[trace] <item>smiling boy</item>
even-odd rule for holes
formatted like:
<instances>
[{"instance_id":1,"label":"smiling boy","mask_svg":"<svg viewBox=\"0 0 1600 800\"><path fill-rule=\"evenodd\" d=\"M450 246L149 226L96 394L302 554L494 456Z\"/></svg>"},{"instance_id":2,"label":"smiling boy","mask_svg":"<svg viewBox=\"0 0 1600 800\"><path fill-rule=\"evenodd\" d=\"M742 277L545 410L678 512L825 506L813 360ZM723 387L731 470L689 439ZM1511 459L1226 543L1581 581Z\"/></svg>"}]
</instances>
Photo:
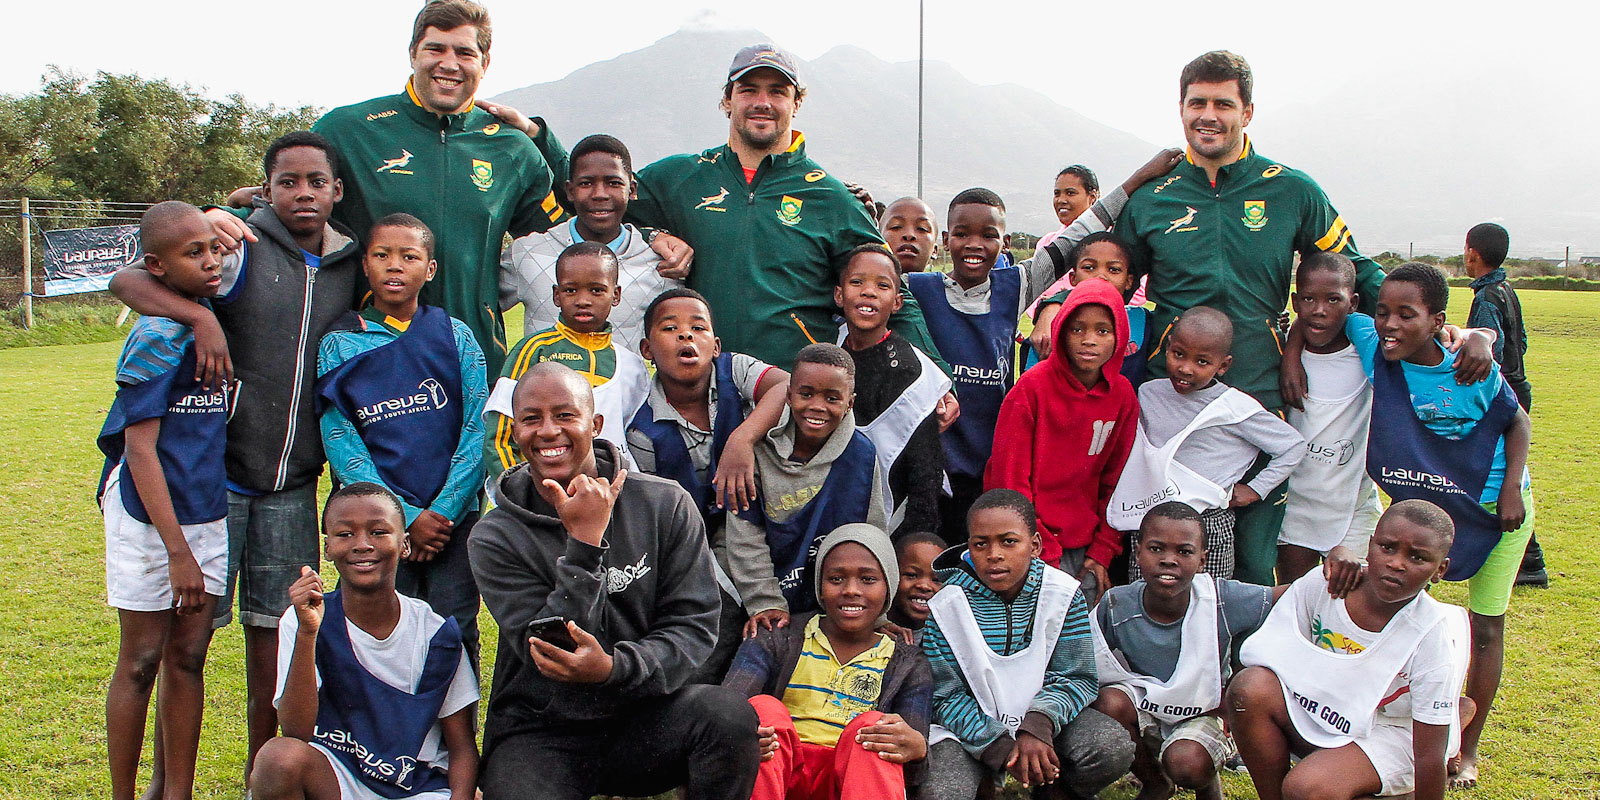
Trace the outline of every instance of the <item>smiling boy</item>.
<instances>
[{"instance_id":1,"label":"smiling boy","mask_svg":"<svg viewBox=\"0 0 1600 800\"><path fill-rule=\"evenodd\" d=\"M632 465L626 442L626 425L648 397L650 377L642 358L627 347L618 346L609 317L621 300L619 256L604 243L584 240L566 247L554 261L550 297L559 314L553 326L529 335L515 345L499 373L486 407L485 472L490 480L527 458L518 448L512 421L512 395L521 376L534 364L550 361L560 362L584 375L592 388L597 415L610 423L599 435L618 447L627 465Z\"/></svg>"},{"instance_id":2,"label":"smiling boy","mask_svg":"<svg viewBox=\"0 0 1600 800\"><path fill-rule=\"evenodd\" d=\"M1146 511L1156 503L1177 499L1199 510L1206 528L1207 572L1215 578L1230 578L1235 570L1234 509L1258 502L1288 477L1305 454L1304 439L1294 429L1249 396L1220 382L1232 364L1233 324L1223 313L1201 305L1186 312L1173 326L1166 339L1165 363L1168 379L1147 381L1139 390L1139 432L1107 511L1109 523L1121 530L1136 530ZM1242 480L1261 452L1271 459L1253 478ZM1130 579L1139 578L1139 563L1130 561Z\"/></svg>"},{"instance_id":3,"label":"smiling boy","mask_svg":"<svg viewBox=\"0 0 1600 800\"><path fill-rule=\"evenodd\" d=\"M993 191L974 187L957 194L950 203L944 242L953 262L949 273L907 273L905 282L921 307L936 346L953 370L953 384L962 404L962 415L940 436L951 494L939 496L940 533L950 544L963 540L966 511L983 489L983 474L991 453L1001 404L1012 385L1014 344L1020 314L1038 289L1027 273L1012 266L996 266L1003 250L1009 244L1004 203Z\"/></svg>"},{"instance_id":4,"label":"smiling boy","mask_svg":"<svg viewBox=\"0 0 1600 800\"><path fill-rule=\"evenodd\" d=\"M683 286L680 273L663 268L661 257L651 249L646 233L622 221L637 190L629 151L621 141L608 135L594 134L578 142L571 151L571 177L565 182L565 192L574 215L569 222L516 239L502 256L500 275L501 309L507 309L519 302L524 305L524 336L553 327L561 312L546 288L555 282L556 262L564 249L581 240L607 244L619 260L619 303L609 318L623 347L632 351L646 335L643 316L646 305L665 290Z\"/></svg>"},{"instance_id":5,"label":"smiling boy","mask_svg":"<svg viewBox=\"0 0 1600 800\"><path fill-rule=\"evenodd\" d=\"M749 697L760 718L763 760L752 799L874 800L906 796L907 783L916 784L926 752L932 686L928 665L919 648L874 630L895 595L893 545L881 529L859 522L830 531L818 549L815 587L821 613L797 617L789 628L766 629L743 645L723 685Z\"/></svg>"},{"instance_id":6,"label":"smiling boy","mask_svg":"<svg viewBox=\"0 0 1600 800\"><path fill-rule=\"evenodd\" d=\"M360 312L348 312L323 339L319 348L317 394L323 440L335 478L344 485L364 481L381 484L401 498L409 551L396 570L395 585L402 593L426 601L436 613L455 618L470 662L476 667L479 651L477 616L479 601L467 557L467 539L479 513L482 482L483 409L488 394L484 358L468 326L436 307L418 304L418 293L436 275L432 232L413 216L395 213L376 222L370 232L363 264L372 293L371 304Z\"/></svg>"},{"instance_id":7,"label":"smiling boy","mask_svg":"<svg viewBox=\"0 0 1600 800\"><path fill-rule=\"evenodd\" d=\"M405 540L401 500L377 483L356 481L331 494L324 511L325 552L341 577L336 591L325 591L321 576L307 566L290 590L292 603L279 625L280 644L275 705L279 708L283 734L262 747L252 777L252 796L264 800L317 797L369 800L383 799L442 800L474 795L479 761L474 732L478 684L454 621L431 611L426 603L395 591L396 568L412 547ZM374 696L382 698L381 707L372 706Z\"/></svg>"},{"instance_id":8,"label":"smiling boy","mask_svg":"<svg viewBox=\"0 0 1600 800\"><path fill-rule=\"evenodd\" d=\"M761 630L788 626L791 615L816 609L812 577L817 544L825 533L847 523L864 522L881 528L887 520L887 486L872 442L857 428L851 409L854 399L855 366L849 355L836 345L818 344L805 347L796 356L785 409L779 423L760 438L755 451L757 498L751 508L728 516L723 546L714 553L728 576L749 619L744 628L745 639Z\"/></svg>"},{"instance_id":9,"label":"smiling boy","mask_svg":"<svg viewBox=\"0 0 1600 800\"><path fill-rule=\"evenodd\" d=\"M928 357L889 327L891 316L902 307L901 282L897 262L883 245L863 245L850 253L833 294L844 320L839 341L856 365L854 420L875 446L880 467L888 477L891 513L888 528L895 537L904 531L937 529L939 524L939 499L945 464L937 409L952 388L952 382Z\"/></svg>"}]
</instances>

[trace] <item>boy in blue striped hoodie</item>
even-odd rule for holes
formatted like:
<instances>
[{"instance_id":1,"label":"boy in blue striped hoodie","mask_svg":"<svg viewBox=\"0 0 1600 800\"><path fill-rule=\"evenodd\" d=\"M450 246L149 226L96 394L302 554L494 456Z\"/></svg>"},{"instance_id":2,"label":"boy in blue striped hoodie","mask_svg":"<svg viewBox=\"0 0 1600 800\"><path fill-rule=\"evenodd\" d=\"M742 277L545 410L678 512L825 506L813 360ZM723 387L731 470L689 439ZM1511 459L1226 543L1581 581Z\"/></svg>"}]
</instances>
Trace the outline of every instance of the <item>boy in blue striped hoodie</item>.
<instances>
[{"instance_id":1,"label":"boy in blue striped hoodie","mask_svg":"<svg viewBox=\"0 0 1600 800\"><path fill-rule=\"evenodd\" d=\"M944 587L933 597L922 643L934 675L933 724L929 738L928 770L919 796L927 800L971 800L986 777L1000 784L1008 772L1027 787L1047 787L1048 796L1092 797L1127 771L1134 757L1132 743L1114 720L1089 707L1099 690L1086 602L1074 577L1048 566L1038 556L1041 546L1033 507L1021 492L994 488L978 498L969 512L967 550L949 550L934 563Z\"/></svg>"}]
</instances>

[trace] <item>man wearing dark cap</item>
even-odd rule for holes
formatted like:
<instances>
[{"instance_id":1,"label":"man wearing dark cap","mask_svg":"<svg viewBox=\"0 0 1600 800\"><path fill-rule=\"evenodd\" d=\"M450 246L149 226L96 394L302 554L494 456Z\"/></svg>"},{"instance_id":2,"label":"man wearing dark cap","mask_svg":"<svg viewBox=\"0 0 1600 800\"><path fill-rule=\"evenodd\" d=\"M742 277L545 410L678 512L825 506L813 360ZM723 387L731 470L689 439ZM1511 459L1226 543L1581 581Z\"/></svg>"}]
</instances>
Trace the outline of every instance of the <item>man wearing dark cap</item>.
<instances>
[{"instance_id":1,"label":"man wearing dark cap","mask_svg":"<svg viewBox=\"0 0 1600 800\"><path fill-rule=\"evenodd\" d=\"M800 347L813 342L834 342L837 336L832 293L845 256L854 246L883 241L872 220L844 184L805 155L805 135L789 127L807 94L791 54L765 42L740 49L730 67L720 106L730 121L728 143L702 152L670 156L646 167L638 174L638 199L628 204L630 222L668 230L687 241L695 250L695 268L687 283L708 298L724 348L777 364L788 364ZM934 359L939 359L913 298L904 291L905 306L893 319L893 328Z\"/></svg>"}]
</instances>

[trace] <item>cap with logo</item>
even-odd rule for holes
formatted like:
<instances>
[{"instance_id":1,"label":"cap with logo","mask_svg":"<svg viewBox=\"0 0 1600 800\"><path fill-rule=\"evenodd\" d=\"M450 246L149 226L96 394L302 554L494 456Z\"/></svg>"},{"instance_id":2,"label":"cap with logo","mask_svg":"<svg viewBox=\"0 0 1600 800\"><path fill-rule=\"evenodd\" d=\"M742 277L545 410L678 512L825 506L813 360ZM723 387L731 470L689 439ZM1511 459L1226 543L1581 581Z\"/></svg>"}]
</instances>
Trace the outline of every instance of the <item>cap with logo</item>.
<instances>
[{"instance_id":1,"label":"cap with logo","mask_svg":"<svg viewBox=\"0 0 1600 800\"><path fill-rule=\"evenodd\" d=\"M743 48L735 56L729 68L728 82L734 81L753 70L764 67L776 70L797 87L804 87L798 77L794 58L786 51L770 43L758 43Z\"/></svg>"}]
</instances>

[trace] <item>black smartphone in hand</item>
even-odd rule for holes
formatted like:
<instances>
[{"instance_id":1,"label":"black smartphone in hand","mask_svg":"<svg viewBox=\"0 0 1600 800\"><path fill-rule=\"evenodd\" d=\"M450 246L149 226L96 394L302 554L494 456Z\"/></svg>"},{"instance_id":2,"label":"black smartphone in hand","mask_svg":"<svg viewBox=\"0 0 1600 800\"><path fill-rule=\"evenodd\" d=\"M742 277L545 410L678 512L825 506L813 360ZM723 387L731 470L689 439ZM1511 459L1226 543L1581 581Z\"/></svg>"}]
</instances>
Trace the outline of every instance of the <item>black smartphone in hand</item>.
<instances>
[{"instance_id":1,"label":"black smartphone in hand","mask_svg":"<svg viewBox=\"0 0 1600 800\"><path fill-rule=\"evenodd\" d=\"M559 616L553 616L535 620L529 623L527 629L528 636L540 639L546 642L569 652L575 652L578 646L572 637L567 627L567 620Z\"/></svg>"}]
</instances>

